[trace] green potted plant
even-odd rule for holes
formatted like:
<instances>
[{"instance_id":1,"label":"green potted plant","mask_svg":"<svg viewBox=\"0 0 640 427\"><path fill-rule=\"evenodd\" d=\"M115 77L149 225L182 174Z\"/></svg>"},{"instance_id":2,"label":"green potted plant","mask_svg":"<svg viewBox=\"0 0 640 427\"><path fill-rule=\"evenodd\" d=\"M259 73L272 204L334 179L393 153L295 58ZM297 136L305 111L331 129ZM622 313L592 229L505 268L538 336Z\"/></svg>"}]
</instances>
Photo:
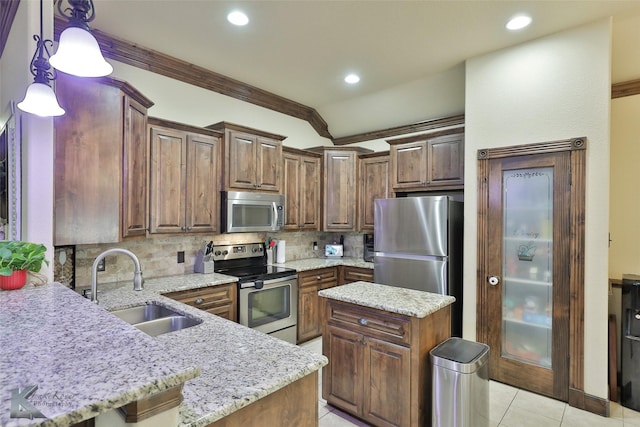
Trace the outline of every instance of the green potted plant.
<instances>
[{"instance_id":1,"label":"green potted plant","mask_svg":"<svg viewBox=\"0 0 640 427\"><path fill-rule=\"evenodd\" d=\"M26 284L27 271L37 273L41 270L43 263L49 264L45 257L46 249L45 245L28 242L9 240L7 241L0 241L0 289L8 290L19 289Z\"/></svg>"}]
</instances>

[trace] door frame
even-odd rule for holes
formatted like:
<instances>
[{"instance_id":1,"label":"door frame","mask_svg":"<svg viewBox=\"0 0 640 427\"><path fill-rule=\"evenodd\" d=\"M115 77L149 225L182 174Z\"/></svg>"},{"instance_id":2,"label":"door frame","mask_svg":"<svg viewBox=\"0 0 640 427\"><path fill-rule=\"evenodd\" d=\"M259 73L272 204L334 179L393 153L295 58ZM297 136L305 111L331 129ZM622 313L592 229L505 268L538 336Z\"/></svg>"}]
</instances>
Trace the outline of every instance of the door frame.
<instances>
[{"instance_id":1,"label":"door frame","mask_svg":"<svg viewBox=\"0 0 640 427\"><path fill-rule=\"evenodd\" d=\"M569 253L570 310L569 317L569 405L607 417L609 410L609 400L584 394L584 326L585 212L586 153L587 143L586 136L562 140L477 150L478 164L477 273L476 283L477 305L476 337L479 342L488 342L489 329L488 324L488 306L479 302L487 300L488 287L486 285L489 275L488 264L490 254L486 245L489 228L489 184L488 179L490 159L542 154L570 151L570 175L571 183L570 206L570 232L571 238Z\"/></svg>"}]
</instances>

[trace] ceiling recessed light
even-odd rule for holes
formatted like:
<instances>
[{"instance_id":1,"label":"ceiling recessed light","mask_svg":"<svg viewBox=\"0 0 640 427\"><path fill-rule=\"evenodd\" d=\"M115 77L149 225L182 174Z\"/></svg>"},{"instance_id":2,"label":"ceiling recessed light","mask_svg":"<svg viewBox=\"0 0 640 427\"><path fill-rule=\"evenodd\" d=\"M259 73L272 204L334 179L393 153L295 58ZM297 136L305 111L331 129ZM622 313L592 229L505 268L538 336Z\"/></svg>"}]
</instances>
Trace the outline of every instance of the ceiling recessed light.
<instances>
[{"instance_id":1,"label":"ceiling recessed light","mask_svg":"<svg viewBox=\"0 0 640 427\"><path fill-rule=\"evenodd\" d=\"M528 16L524 15L519 15L512 18L507 22L506 27L507 29L512 30L518 30L526 27L532 22L532 18Z\"/></svg>"},{"instance_id":2,"label":"ceiling recessed light","mask_svg":"<svg viewBox=\"0 0 640 427\"><path fill-rule=\"evenodd\" d=\"M246 14L240 11L234 11L230 13L227 16L228 21L234 25L241 26L242 26L246 25L249 21L249 19Z\"/></svg>"},{"instance_id":3,"label":"ceiling recessed light","mask_svg":"<svg viewBox=\"0 0 640 427\"><path fill-rule=\"evenodd\" d=\"M349 84L354 84L359 82L360 81L360 77L358 75L354 74L348 74L344 79L345 82Z\"/></svg>"}]
</instances>

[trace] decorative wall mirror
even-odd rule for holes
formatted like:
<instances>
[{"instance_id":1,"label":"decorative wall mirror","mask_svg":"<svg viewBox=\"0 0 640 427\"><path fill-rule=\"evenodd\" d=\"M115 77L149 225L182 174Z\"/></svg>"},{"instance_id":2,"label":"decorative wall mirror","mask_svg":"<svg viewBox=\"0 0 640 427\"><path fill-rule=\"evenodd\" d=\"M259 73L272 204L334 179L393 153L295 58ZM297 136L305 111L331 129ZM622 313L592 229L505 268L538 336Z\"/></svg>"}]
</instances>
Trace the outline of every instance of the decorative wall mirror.
<instances>
[{"instance_id":1,"label":"decorative wall mirror","mask_svg":"<svg viewBox=\"0 0 640 427\"><path fill-rule=\"evenodd\" d=\"M21 163L20 136L20 122L15 113L15 106L12 102L10 114L6 122L0 123L0 240L20 240L21 234L21 225L20 221L21 215L20 209L21 205L21 178L20 167Z\"/></svg>"}]
</instances>

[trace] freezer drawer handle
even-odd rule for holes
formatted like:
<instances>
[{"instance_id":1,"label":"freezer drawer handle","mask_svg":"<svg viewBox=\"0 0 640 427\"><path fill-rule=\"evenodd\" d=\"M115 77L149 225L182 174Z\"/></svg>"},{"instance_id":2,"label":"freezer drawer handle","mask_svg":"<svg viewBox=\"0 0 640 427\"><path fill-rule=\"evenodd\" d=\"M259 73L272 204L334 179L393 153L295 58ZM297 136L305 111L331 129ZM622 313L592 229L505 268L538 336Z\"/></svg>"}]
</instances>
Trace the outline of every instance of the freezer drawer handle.
<instances>
[{"instance_id":1,"label":"freezer drawer handle","mask_svg":"<svg viewBox=\"0 0 640 427\"><path fill-rule=\"evenodd\" d=\"M496 276L492 276L488 278L488 281L490 285L495 286L500 282L499 277Z\"/></svg>"},{"instance_id":2,"label":"freezer drawer handle","mask_svg":"<svg viewBox=\"0 0 640 427\"><path fill-rule=\"evenodd\" d=\"M358 323L364 326L368 325L368 320L364 318L360 318L358 321Z\"/></svg>"}]
</instances>

